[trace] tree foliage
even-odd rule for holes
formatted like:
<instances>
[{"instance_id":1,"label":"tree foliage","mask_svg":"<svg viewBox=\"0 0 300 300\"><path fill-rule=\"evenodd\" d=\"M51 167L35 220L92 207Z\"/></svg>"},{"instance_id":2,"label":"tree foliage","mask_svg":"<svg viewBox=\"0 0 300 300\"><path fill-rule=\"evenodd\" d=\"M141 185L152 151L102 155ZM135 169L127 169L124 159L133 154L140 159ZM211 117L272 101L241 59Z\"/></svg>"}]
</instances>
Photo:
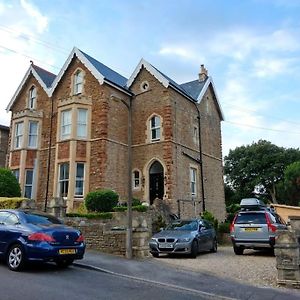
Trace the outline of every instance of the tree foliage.
<instances>
[{"instance_id":1,"label":"tree foliage","mask_svg":"<svg viewBox=\"0 0 300 300\"><path fill-rule=\"evenodd\" d=\"M283 181L285 168L290 164L296 161L300 160L300 153L299 149L286 149L282 147L279 147L265 140L259 140L259 141L250 145L238 147L234 150L230 150L229 154L224 159L225 164L224 169L227 184L230 184L235 191L240 194L247 194L247 197L253 196L253 194L258 194L263 196L267 196L268 200L272 200L272 202L277 203L276 194L276 184Z\"/></svg>"},{"instance_id":2,"label":"tree foliage","mask_svg":"<svg viewBox=\"0 0 300 300\"><path fill-rule=\"evenodd\" d=\"M0 168L0 197L20 197L21 195L21 191L20 186L16 178L12 172L11 171L11 170L3 168Z\"/></svg>"},{"instance_id":3,"label":"tree foliage","mask_svg":"<svg viewBox=\"0 0 300 300\"><path fill-rule=\"evenodd\" d=\"M285 169L284 176L284 186L287 196L289 204L294 205L299 205L300 199L300 161L298 161L291 164Z\"/></svg>"}]
</instances>

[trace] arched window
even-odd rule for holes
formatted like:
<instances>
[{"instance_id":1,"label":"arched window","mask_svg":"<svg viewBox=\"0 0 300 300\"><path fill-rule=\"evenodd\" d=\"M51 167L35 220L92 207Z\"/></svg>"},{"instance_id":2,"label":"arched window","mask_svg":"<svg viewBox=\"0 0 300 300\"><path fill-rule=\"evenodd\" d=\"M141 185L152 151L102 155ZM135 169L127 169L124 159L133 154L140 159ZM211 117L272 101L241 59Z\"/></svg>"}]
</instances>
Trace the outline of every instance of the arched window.
<instances>
[{"instance_id":1,"label":"arched window","mask_svg":"<svg viewBox=\"0 0 300 300\"><path fill-rule=\"evenodd\" d=\"M33 86L32 86L29 91L28 102L28 108L31 109L35 109L36 105L36 101L37 95L36 88Z\"/></svg>"},{"instance_id":2,"label":"arched window","mask_svg":"<svg viewBox=\"0 0 300 300\"><path fill-rule=\"evenodd\" d=\"M161 138L161 120L159 116L153 116L150 120L150 131L151 141L159 141Z\"/></svg>"},{"instance_id":3,"label":"arched window","mask_svg":"<svg viewBox=\"0 0 300 300\"><path fill-rule=\"evenodd\" d=\"M82 93L83 87L83 72L81 70L77 70L75 74L74 75L73 90L75 95L78 94Z\"/></svg>"},{"instance_id":4,"label":"arched window","mask_svg":"<svg viewBox=\"0 0 300 300\"><path fill-rule=\"evenodd\" d=\"M133 189L139 189L140 187L140 172L138 170L134 170L132 174L133 185Z\"/></svg>"}]
</instances>

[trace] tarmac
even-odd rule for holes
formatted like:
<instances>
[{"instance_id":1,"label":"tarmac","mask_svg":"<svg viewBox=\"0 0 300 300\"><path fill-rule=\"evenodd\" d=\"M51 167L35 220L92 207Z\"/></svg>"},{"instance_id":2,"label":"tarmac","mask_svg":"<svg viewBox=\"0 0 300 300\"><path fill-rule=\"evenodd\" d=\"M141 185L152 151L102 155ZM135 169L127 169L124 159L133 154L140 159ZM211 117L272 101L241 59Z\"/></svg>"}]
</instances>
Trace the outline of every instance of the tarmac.
<instances>
[{"instance_id":1,"label":"tarmac","mask_svg":"<svg viewBox=\"0 0 300 300\"><path fill-rule=\"evenodd\" d=\"M285 290L277 288L261 288L245 284L239 283L235 281L219 277L204 273L182 270L159 262L159 260L153 259L151 257L143 259L127 259L123 257L107 254L93 250L87 250L83 259L74 262L74 266L99 272L102 272L111 276L118 276L125 277L132 280L146 282L155 286L159 285L168 288L184 290L198 294L208 299L232 300L237 299L257 300L262 299L267 300L282 299L300 299L300 295L299 291L291 290Z\"/></svg>"}]
</instances>

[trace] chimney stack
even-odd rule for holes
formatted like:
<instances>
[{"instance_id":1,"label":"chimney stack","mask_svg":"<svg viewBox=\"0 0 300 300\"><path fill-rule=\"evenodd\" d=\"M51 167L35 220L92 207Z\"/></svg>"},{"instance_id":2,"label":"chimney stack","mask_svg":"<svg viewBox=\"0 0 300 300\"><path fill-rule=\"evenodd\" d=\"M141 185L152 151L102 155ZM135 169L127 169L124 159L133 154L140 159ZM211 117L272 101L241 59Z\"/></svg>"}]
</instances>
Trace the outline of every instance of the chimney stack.
<instances>
[{"instance_id":1,"label":"chimney stack","mask_svg":"<svg viewBox=\"0 0 300 300\"><path fill-rule=\"evenodd\" d=\"M205 69L204 64L201 64L199 75L199 82L201 82L205 81L208 76L208 72L206 68Z\"/></svg>"}]
</instances>

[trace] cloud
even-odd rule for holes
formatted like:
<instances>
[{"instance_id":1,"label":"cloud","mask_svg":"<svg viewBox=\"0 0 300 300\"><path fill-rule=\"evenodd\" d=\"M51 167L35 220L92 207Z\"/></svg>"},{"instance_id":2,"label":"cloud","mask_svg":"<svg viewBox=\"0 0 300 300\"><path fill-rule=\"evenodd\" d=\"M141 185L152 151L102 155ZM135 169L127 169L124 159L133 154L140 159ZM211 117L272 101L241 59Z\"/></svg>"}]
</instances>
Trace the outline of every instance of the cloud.
<instances>
[{"instance_id":1,"label":"cloud","mask_svg":"<svg viewBox=\"0 0 300 300\"><path fill-rule=\"evenodd\" d=\"M25 0L21 0L20 3L22 7L26 12L29 16L34 18L36 22L36 28L38 32L39 33L43 33L47 27L48 25L48 18L41 13L34 5L30 3Z\"/></svg>"},{"instance_id":2,"label":"cloud","mask_svg":"<svg viewBox=\"0 0 300 300\"><path fill-rule=\"evenodd\" d=\"M193 50L185 46L181 46L171 45L170 46L162 47L159 51L158 53L161 55L173 55L178 56L184 58L190 59L194 59L195 57Z\"/></svg>"}]
</instances>

